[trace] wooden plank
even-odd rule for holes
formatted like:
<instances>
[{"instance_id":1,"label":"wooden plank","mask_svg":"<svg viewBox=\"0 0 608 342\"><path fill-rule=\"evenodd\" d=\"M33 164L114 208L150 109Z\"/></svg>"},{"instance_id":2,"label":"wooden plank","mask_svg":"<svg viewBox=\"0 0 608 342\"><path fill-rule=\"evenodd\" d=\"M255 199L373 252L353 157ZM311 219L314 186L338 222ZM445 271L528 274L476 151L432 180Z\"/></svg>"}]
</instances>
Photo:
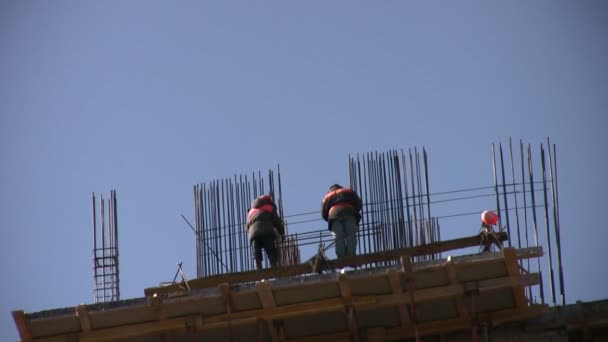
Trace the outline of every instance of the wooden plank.
<instances>
[{"instance_id":1,"label":"wooden plank","mask_svg":"<svg viewBox=\"0 0 608 342\"><path fill-rule=\"evenodd\" d=\"M495 262L499 260L504 260L504 255L501 250L500 252L498 252L479 254L453 257L451 258L457 268L460 264L468 264L473 263L478 264L488 262ZM434 268L443 268L448 259L441 259L443 260L431 261L425 261L417 263L409 263L414 274L419 271ZM530 247L532 248L517 249L517 258L534 256L534 257L542 255L542 247ZM384 277L387 274L378 272L366 275L356 274L349 274L349 278L353 281L360 278ZM298 282L289 283L280 286L281 289L295 288L301 286ZM272 271L272 269L264 269L268 271ZM252 290L244 290L248 292Z\"/></svg>"},{"instance_id":2,"label":"wooden plank","mask_svg":"<svg viewBox=\"0 0 608 342\"><path fill-rule=\"evenodd\" d=\"M269 321L317 313L340 311L344 309L344 301L341 297L311 302L294 304L277 307L269 284L264 282L256 284L263 309L252 310L237 312L230 316L231 322L234 326L244 324L255 324L259 318ZM196 319L196 325L199 330L229 326L227 313L214 316L203 318L199 315L168 319L163 321L151 322L101 329L95 329L88 333L81 334L81 341L89 342L102 341L161 333L174 330L182 330L192 325L191 320ZM357 309L371 309L410 303L409 293L393 294L374 296L352 296L352 305ZM481 292L540 282L540 276L536 273L529 275L523 275L479 281L479 288ZM457 284L416 290L416 303L464 295L464 284ZM270 331L276 333L275 327L270 327ZM278 334L277 341L281 338Z\"/></svg>"},{"instance_id":3,"label":"wooden plank","mask_svg":"<svg viewBox=\"0 0 608 342\"><path fill-rule=\"evenodd\" d=\"M543 250L541 246L536 246L532 247L522 248L516 249L516 256L518 260L524 259L528 259L532 258L541 257L544 255Z\"/></svg>"},{"instance_id":4,"label":"wooden plank","mask_svg":"<svg viewBox=\"0 0 608 342\"><path fill-rule=\"evenodd\" d=\"M512 321L529 319L537 316L540 314L546 313L549 309L549 306L545 304L532 304L532 305L520 308L508 309L503 310L495 312L489 312L479 315L484 320L491 320L494 325L498 325Z\"/></svg>"},{"instance_id":5,"label":"wooden plank","mask_svg":"<svg viewBox=\"0 0 608 342\"><path fill-rule=\"evenodd\" d=\"M32 336L29 325L28 321L23 310L16 310L12 312L13 319L16 325L20 338L23 342L27 342L32 341Z\"/></svg>"},{"instance_id":6,"label":"wooden plank","mask_svg":"<svg viewBox=\"0 0 608 342\"><path fill-rule=\"evenodd\" d=\"M384 251L368 254L344 257L336 260L329 260L333 268L355 267L373 263L377 263L394 260L398 260L402 256L415 256L439 253L451 250L469 247L478 246L482 240L479 234L473 236L457 239L436 242L428 244L394 250ZM281 278L311 273L310 266L307 262L305 263L279 268L273 268L243 272L216 275L203 278L189 280L188 284L191 289L215 287L222 283L227 283L231 284L258 281L265 279ZM144 290L146 296L165 294L173 292L186 292L181 284L176 284L168 286L148 288ZM507 240L507 236L505 232L499 232L497 235L501 241Z\"/></svg>"},{"instance_id":7,"label":"wooden plank","mask_svg":"<svg viewBox=\"0 0 608 342\"><path fill-rule=\"evenodd\" d=\"M527 274L488 279L484 280L478 281L479 287L481 292L486 291L491 291L501 289L508 287L517 287L535 285L540 283L540 277L539 273L530 273L532 274Z\"/></svg>"},{"instance_id":8,"label":"wooden plank","mask_svg":"<svg viewBox=\"0 0 608 342\"><path fill-rule=\"evenodd\" d=\"M234 312L234 305L232 297L232 294L229 283L223 283L218 285L218 287L221 294L226 307L227 312L231 312L230 313Z\"/></svg>"},{"instance_id":9,"label":"wooden plank","mask_svg":"<svg viewBox=\"0 0 608 342\"><path fill-rule=\"evenodd\" d=\"M520 274L519 269L519 264L517 258L515 249L511 247L503 248L504 259L508 275L512 276L516 276ZM516 307L523 307L527 305L525 294L525 288L522 286L517 286L513 288L513 294Z\"/></svg>"},{"instance_id":10,"label":"wooden plank","mask_svg":"<svg viewBox=\"0 0 608 342\"><path fill-rule=\"evenodd\" d=\"M445 268L447 275L450 284L454 285L458 284L454 263L452 259L448 257L448 260L445 265ZM460 319L465 319L469 317L467 307L464 300L464 296L456 297L456 306Z\"/></svg>"},{"instance_id":11,"label":"wooden plank","mask_svg":"<svg viewBox=\"0 0 608 342\"><path fill-rule=\"evenodd\" d=\"M198 333L198 328L196 324L197 323L190 320L185 320L184 324L185 324L184 328L185 332L185 337L190 341L196 341Z\"/></svg>"},{"instance_id":12,"label":"wooden plank","mask_svg":"<svg viewBox=\"0 0 608 342\"><path fill-rule=\"evenodd\" d=\"M269 268L265 269L225 274L221 274L189 280L188 283L191 289L195 289L215 287L222 283L227 283L232 284L259 281L266 279L281 278L310 273L310 267L307 263L279 268ZM154 294L165 294L175 292L188 292L183 289L181 284L168 285L170 286L148 288L144 290L146 296L151 296Z\"/></svg>"},{"instance_id":13,"label":"wooden plank","mask_svg":"<svg viewBox=\"0 0 608 342\"><path fill-rule=\"evenodd\" d=\"M409 314L410 326L416 328L417 326L416 291L416 287L411 257L404 255L400 257L400 262L402 271L405 276L405 280L407 284L407 289L408 301L405 303L400 303L400 305L406 307ZM397 297L405 297L402 293Z\"/></svg>"},{"instance_id":14,"label":"wooden plank","mask_svg":"<svg viewBox=\"0 0 608 342\"><path fill-rule=\"evenodd\" d=\"M417 324L418 332L420 336L440 334L448 332L463 331L461 330L469 329L471 325L470 319L466 318L465 319L457 318L456 319L444 320L432 322L425 322ZM394 329L387 329L386 334L386 341L395 340L401 340L415 337L416 333L413 327L408 327L410 328L396 330Z\"/></svg>"},{"instance_id":15,"label":"wooden plank","mask_svg":"<svg viewBox=\"0 0 608 342\"><path fill-rule=\"evenodd\" d=\"M338 276L338 280L340 291L342 297L345 301L345 303L350 303L352 300L352 292L349 283L347 275L339 273Z\"/></svg>"},{"instance_id":16,"label":"wooden plank","mask_svg":"<svg viewBox=\"0 0 608 342\"><path fill-rule=\"evenodd\" d=\"M389 281L393 294L398 295L402 295L403 291L401 280L401 274L394 270L390 270L388 274L389 278ZM406 308L405 304L401 304L397 306L398 309L400 322L402 327L408 326L409 321L409 315Z\"/></svg>"},{"instance_id":17,"label":"wooden plank","mask_svg":"<svg viewBox=\"0 0 608 342\"><path fill-rule=\"evenodd\" d=\"M410 256L401 256L400 261L401 269L405 276L405 280L407 284L407 292L410 297L410 301L408 304L412 305L413 304L415 305L416 289L415 280L413 272L412 262ZM411 320L415 317L415 312L410 312L410 318Z\"/></svg>"},{"instance_id":18,"label":"wooden plank","mask_svg":"<svg viewBox=\"0 0 608 342\"><path fill-rule=\"evenodd\" d=\"M413 268L412 264L411 257L407 255L403 255L401 256L400 257L400 262L402 270L402 272L404 272L406 276L406 280L413 280Z\"/></svg>"},{"instance_id":19,"label":"wooden plank","mask_svg":"<svg viewBox=\"0 0 608 342\"><path fill-rule=\"evenodd\" d=\"M223 301L227 316L228 326L227 326L229 334L229 341L234 341L234 331L232 321L232 314L234 311L234 306L232 298L232 292L229 284L223 283L218 285L218 288L222 296Z\"/></svg>"},{"instance_id":20,"label":"wooden plank","mask_svg":"<svg viewBox=\"0 0 608 342\"><path fill-rule=\"evenodd\" d=\"M251 310L234 313L231 317L233 324L255 324L257 318L263 318L267 320L280 319L309 314L342 310L344 306L344 299L340 297L313 302L301 303L277 307L269 283L264 282L257 285L263 309ZM168 320L160 324L152 322L152 326L144 324L133 325L132 327L122 327L94 330L89 334L83 334L83 340L103 340L163 332L174 330L184 330L185 318L174 320ZM373 308L394 305L402 305L410 302L410 298L404 293L393 294L378 296L357 296L352 298L352 304L358 308ZM537 274L484 280L479 282L479 291L489 291L502 288L539 283L541 277ZM453 297L462 296L466 287L462 284L451 285L425 289L419 289L416 294L416 302L420 302ZM201 318L197 316L200 322L196 326L203 329L228 326L228 315L217 315L217 316ZM407 270L407 260L404 264Z\"/></svg>"},{"instance_id":21,"label":"wooden plank","mask_svg":"<svg viewBox=\"0 0 608 342\"><path fill-rule=\"evenodd\" d=\"M520 321L536 317L548 310L548 305L534 305L536 306L510 309L489 313L484 313L480 314L480 320L488 322L492 322L494 326L508 322L515 321ZM458 318L457 319L443 320L420 323L418 326L419 332L421 336L428 335L436 335L470 330L471 324L471 318L466 319ZM392 328L386 330L386 336L385 340L401 340L415 337L415 333L412 328L408 329Z\"/></svg>"},{"instance_id":22,"label":"wooden plank","mask_svg":"<svg viewBox=\"0 0 608 342\"><path fill-rule=\"evenodd\" d=\"M360 341L358 322L354 308L351 304L352 304L352 292L347 275L343 273L338 273L338 280L341 297L344 299L345 305L345 314L348 324L349 336L352 341Z\"/></svg>"},{"instance_id":23,"label":"wooden plank","mask_svg":"<svg viewBox=\"0 0 608 342\"><path fill-rule=\"evenodd\" d=\"M586 341L591 340L590 330L588 326L584 311L583 302L579 300L579 301L576 302L576 306L577 316L581 329L583 335L583 339Z\"/></svg>"},{"instance_id":24,"label":"wooden plank","mask_svg":"<svg viewBox=\"0 0 608 342\"><path fill-rule=\"evenodd\" d=\"M168 319L163 321L149 322L93 330L88 333L83 333L79 335L82 342L92 342L111 341L119 339L157 334L169 331L183 331L189 326L195 326L200 330L208 329L223 328L228 325L228 318L226 314L211 316L213 317L189 316ZM234 326L240 325L255 324L259 318L269 321L286 318L325 312L339 311L344 309L343 298L336 298L329 300L325 300L307 303L302 303L265 309L250 310L233 314L231 318ZM353 298L353 305L372 305L376 302L374 297L367 297L363 298ZM277 330L273 327L269 327L271 333ZM196 324L191 322L196 319ZM270 296L264 295L264 297L268 298ZM268 303L268 299L263 300ZM277 340L281 337L277 335Z\"/></svg>"},{"instance_id":25,"label":"wooden plank","mask_svg":"<svg viewBox=\"0 0 608 342\"><path fill-rule=\"evenodd\" d=\"M351 338L351 341L356 342L360 341L359 326L358 320L356 314L354 307L351 305L349 305L345 308L345 312L348 324L349 337Z\"/></svg>"},{"instance_id":26,"label":"wooden plank","mask_svg":"<svg viewBox=\"0 0 608 342\"><path fill-rule=\"evenodd\" d=\"M373 263L379 263L393 260L397 260L402 256L416 256L433 254L443 252L450 250L458 249L475 246L478 246L481 241L480 234L474 236L450 240L440 241L428 244L405 248L400 249L383 251L374 253L361 255L344 257L336 260L332 260L331 263L334 268L355 267ZM505 232L498 232L498 236L501 241L507 240L507 236Z\"/></svg>"},{"instance_id":27,"label":"wooden plank","mask_svg":"<svg viewBox=\"0 0 608 342\"><path fill-rule=\"evenodd\" d=\"M256 288L258 292L258 296L262 305L263 309L272 309L276 307L276 302L274 298L270 284L267 282L256 282ZM278 330L274 321L270 319L266 319L267 327L272 341L274 342L282 340L279 335Z\"/></svg>"},{"instance_id":28,"label":"wooden plank","mask_svg":"<svg viewBox=\"0 0 608 342\"><path fill-rule=\"evenodd\" d=\"M272 308L276 307L276 305L270 284L267 282L259 282L255 285L257 290L259 298L263 308Z\"/></svg>"},{"instance_id":29,"label":"wooden plank","mask_svg":"<svg viewBox=\"0 0 608 342\"><path fill-rule=\"evenodd\" d=\"M88 333L82 333L80 336L80 342L93 342L110 341L142 336L158 334L173 331L184 331L188 325L187 325L191 318L186 316L185 318L173 319L168 319L163 321L159 321L135 324L93 330Z\"/></svg>"},{"instance_id":30,"label":"wooden plank","mask_svg":"<svg viewBox=\"0 0 608 342\"><path fill-rule=\"evenodd\" d=\"M421 335L435 335L466 331L470 329L471 323L470 318L461 319L461 318L421 323L419 325L419 331ZM500 324L511 321L517 321L535 317L547 311L548 307L545 305L541 306L521 309L512 309L496 312L490 315L486 314L482 314L484 320L491 321L495 324ZM405 328L379 328L367 329L367 340L371 342L375 341L402 340L415 337L414 331L412 327ZM308 336L290 340L290 342L336 341L350 340L349 336L347 332L343 332L320 336ZM491 317L496 316L495 320Z\"/></svg>"},{"instance_id":31,"label":"wooden plank","mask_svg":"<svg viewBox=\"0 0 608 342\"><path fill-rule=\"evenodd\" d=\"M332 298L311 302L286 305L267 309L261 309L239 312L232 315L235 324L239 324L240 320L254 316L266 319L285 319L298 316L343 310L345 301L341 298ZM362 297L353 297L351 304L357 307L362 306L372 306L377 304L377 299L373 296L364 296ZM223 315L216 315L216 316L205 318L204 328L208 328L210 324L217 323L224 323L227 318Z\"/></svg>"},{"instance_id":32,"label":"wooden plank","mask_svg":"<svg viewBox=\"0 0 608 342\"><path fill-rule=\"evenodd\" d=\"M92 330L91 322L89 314L87 309L85 305L79 305L76 309L76 315L78 318L80 323L81 329L84 332L88 332Z\"/></svg>"},{"instance_id":33,"label":"wooden plank","mask_svg":"<svg viewBox=\"0 0 608 342\"><path fill-rule=\"evenodd\" d=\"M156 315L158 320L163 320L167 319L167 314L165 309L161 298L157 297L149 297L148 300L148 304L152 309Z\"/></svg>"},{"instance_id":34,"label":"wooden plank","mask_svg":"<svg viewBox=\"0 0 608 342\"><path fill-rule=\"evenodd\" d=\"M485 292L517 286L533 285L540 283L540 277L538 273L528 275L512 276L483 280L477 282L479 292ZM456 284L430 288L420 289L416 290L415 297L415 303L431 301L456 297L464 295L466 290L464 284ZM377 304L384 305L389 304L394 305L400 303L410 304L411 300L409 294L405 293L400 295L392 295L376 296Z\"/></svg>"},{"instance_id":35,"label":"wooden plank","mask_svg":"<svg viewBox=\"0 0 608 342\"><path fill-rule=\"evenodd\" d=\"M305 314L326 312L329 311L337 311L342 307L340 302L333 299L310 303L306 303L308 307L299 304L276 308L276 311L268 311L255 313L263 316L267 319L276 318L286 318ZM446 286L430 289L420 289L416 298L416 302L424 302L441 298L447 298L464 295L465 287L462 283L455 286ZM483 281L479 282L479 288L480 292L491 291L502 288L508 288L515 284L522 284L539 281L539 277L537 273L535 276L523 276L522 279L515 279L508 277ZM370 308L395 305L402 303L410 303L410 297L406 294L402 294L398 296L392 295L378 296L375 301L370 299L366 302L356 302L357 297L353 298L355 307ZM253 313L238 313L244 317L250 317L255 314ZM223 322L220 319L214 327L223 326ZM205 325L208 329L211 326Z\"/></svg>"},{"instance_id":36,"label":"wooden plank","mask_svg":"<svg viewBox=\"0 0 608 342\"><path fill-rule=\"evenodd\" d=\"M455 265L468 264L476 264L488 262L502 261L504 259L504 255L502 251L494 252L478 254L474 254L448 257L453 261ZM543 252L542 247L538 246L519 249L516 249L516 258L519 260L539 257L543 256ZM413 265L415 271L423 270L442 267L447 261L447 257L446 259L433 260L418 262Z\"/></svg>"},{"instance_id":37,"label":"wooden plank","mask_svg":"<svg viewBox=\"0 0 608 342\"><path fill-rule=\"evenodd\" d=\"M160 321L167 320L168 316L162 300L160 297L148 297L148 305L151 307L157 318ZM170 331L162 334L162 340L165 342L173 342L176 340L174 331Z\"/></svg>"}]
</instances>

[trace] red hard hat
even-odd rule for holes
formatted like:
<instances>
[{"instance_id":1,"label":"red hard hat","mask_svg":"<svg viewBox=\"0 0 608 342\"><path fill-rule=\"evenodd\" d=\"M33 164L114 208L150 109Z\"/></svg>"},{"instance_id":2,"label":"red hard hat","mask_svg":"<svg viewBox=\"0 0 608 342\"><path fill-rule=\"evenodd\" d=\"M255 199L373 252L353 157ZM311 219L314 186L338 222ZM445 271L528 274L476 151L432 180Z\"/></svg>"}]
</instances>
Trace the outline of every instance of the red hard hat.
<instances>
[{"instance_id":1,"label":"red hard hat","mask_svg":"<svg viewBox=\"0 0 608 342\"><path fill-rule=\"evenodd\" d=\"M492 211L487 210L481 213L481 219L484 224L490 225L493 225L497 223L498 219L498 215Z\"/></svg>"}]
</instances>

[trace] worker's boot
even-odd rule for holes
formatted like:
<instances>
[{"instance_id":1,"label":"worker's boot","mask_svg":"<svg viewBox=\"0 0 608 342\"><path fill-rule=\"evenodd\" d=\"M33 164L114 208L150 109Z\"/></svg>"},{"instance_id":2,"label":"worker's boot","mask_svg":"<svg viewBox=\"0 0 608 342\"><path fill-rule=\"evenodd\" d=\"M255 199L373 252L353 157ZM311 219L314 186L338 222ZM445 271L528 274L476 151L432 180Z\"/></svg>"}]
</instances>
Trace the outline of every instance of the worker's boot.
<instances>
[{"instance_id":1,"label":"worker's boot","mask_svg":"<svg viewBox=\"0 0 608 342\"><path fill-rule=\"evenodd\" d=\"M261 270L263 268L262 261L263 260L257 260L256 258L255 263L256 270Z\"/></svg>"}]
</instances>

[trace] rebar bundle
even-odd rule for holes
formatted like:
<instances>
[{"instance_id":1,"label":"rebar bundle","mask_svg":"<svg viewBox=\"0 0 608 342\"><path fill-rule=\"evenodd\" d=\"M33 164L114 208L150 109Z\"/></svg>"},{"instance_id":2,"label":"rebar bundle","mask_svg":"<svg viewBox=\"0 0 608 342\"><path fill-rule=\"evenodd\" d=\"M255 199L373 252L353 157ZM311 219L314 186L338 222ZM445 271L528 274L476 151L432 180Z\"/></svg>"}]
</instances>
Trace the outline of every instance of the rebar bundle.
<instances>
[{"instance_id":1,"label":"rebar bundle","mask_svg":"<svg viewBox=\"0 0 608 342\"><path fill-rule=\"evenodd\" d=\"M565 305L564 273L562 265L557 178L557 163L556 146L547 138L546 144L541 142L536 159L531 144L525 145L520 139L519 154L519 161L514 156L512 142L509 138L509 160L505 161L502 144L498 143L498 149L492 144L492 159L494 174L494 184L496 204L496 208L499 218L498 226L508 232L509 239L508 244L519 248L533 246L543 246L547 252L547 256L536 259L536 266L527 259L525 267L528 271L535 269L543 275L538 294L542 303L546 303L545 288L547 279L551 294L551 300L553 304ZM545 259L547 263L546 267L541 266L541 259ZM511 173L511 182L507 182L509 168ZM540 162L540 169L536 168L534 164ZM557 298L556 289L558 287L560 299ZM534 294L529 292L528 297L535 298ZM557 276L554 267L557 261Z\"/></svg>"},{"instance_id":2,"label":"rebar bundle","mask_svg":"<svg viewBox=\"0 0 608 342\"><path fill-rule=\"evenodd\" d=\"M284 210L282 198L280 170L277 166L277 177L275 181L274 170L268 170L267 178L263 177L261 172L238 176L194 185L196 246L197 254L197 276L202 277L217 274L254 270L251 247L248 240L246 228L247 213L253 199L264 194L269 194L275 201L279 215L283 220ZM279 265L287 265L299 263L300 258L298 245L296 239L288 235L287 224L284 220L286 237L283 241L278 242L280 256Z\"/></svg>"},{"instance_id":3,"label":"rebar bundle","mask_svg":"<svg viewBox=\"0 0 608 342\"><path fill-rule=\"evenodd\" d=\"M407 154L403 151L393 150L381 153L373 152L349 157L349 165L350 185L361 197L364 203L359 238L359 253L371 253L384 250L389 250L408 247L440 241L440 230L439 221L431 216L428 170L428 155L425 148L422 149L422 157L416 148L408 150ZM429 255L417 259L434 259L438 255Z\"/></svg>"},{"instance_id":4,"label":"rebar bundle","mask_svg":"<svg viewBox=\"0 0 608 342\"><path fill-rule=\"evenodd\" d=\"M93 223L93 234L94 246L93 253L94 289L94 303L115 301L120 300L119 278L118 245L118 228L116 191L111 189L110 198L105 202L103 195L99 194L99 213L97 209L96 193L92 193ZM98 212L99 214L100 227L98 227Z\"/></svg>"},{"instance_id":5,"label":"rebar bundle","mask_svg":"<svg viewBox=\"0 0 608 342\"><path fill-rule=\"evenodd\" d=\"M520 142L519 158L514 158L514 150L509 139L509 153L506 157L501 144L491 146L494 185L440 192L430 192L428 154L426 148L357 154L348 158L350 187L363 199L363 209L358 234L357 254L365 254L427 244L441 240L440 224L458 218L465 219L464 224L469 226L472 234L478 230L481 212L487 209L495 210L498 215L497 229L508 233L507 245L520 248L542 246L548 254L531 263L529 259L519 265L527 272L538 272L544 275L536 294L528 287L528 297L534 302L537 295L545 303L545 287L549 286L552 302L557 305L557 288L563 305L565 302L564 277L561 252L556 147L547 140L546 145L541 143L539 156L535 159L531 145ZM322 226L315 229L299 229L297 234L288 235L280 244L280 266L300 263L300 247L309 246L312 255L315 249L329 250L333 245L333 238L323 222L318 211L285 215L282 198L280 171L276 181L270 169L266 179L260 172L201 184L194 187L197 248L197 277L203 277L216 274L253 270L253 263L245 227L247 213L251 200L263 194L271 194L277 205L280 217L292 219L290 226L304 224ZM439 216L431 215L431 203L434 207L446 205ZM418 261L440 258L442 255L427 255L414 258ZM540 169L534 167L535 161L541 165Z\"/></svg>"}]
</instances>

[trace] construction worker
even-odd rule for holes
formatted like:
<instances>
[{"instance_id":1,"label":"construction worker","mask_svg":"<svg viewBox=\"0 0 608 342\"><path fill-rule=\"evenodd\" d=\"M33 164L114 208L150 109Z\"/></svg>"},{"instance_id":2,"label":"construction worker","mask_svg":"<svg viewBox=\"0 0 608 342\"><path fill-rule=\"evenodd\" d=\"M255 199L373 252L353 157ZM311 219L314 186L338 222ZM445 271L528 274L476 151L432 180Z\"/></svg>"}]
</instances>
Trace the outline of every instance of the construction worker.
<instances>
[{"instance_id":1,"label":"construction worker","mask_svg":"<svg viewBox=\"0 0 608 342\"><path fill-rule=\"evenodd\" d=\"M253 254L256 270L262 269L262 249L264 249L271 267L276 267L278 262L278 251L276 246L277 234L284 240L284 226L282 221L277 212L277 208L271 196L267 195L263 195L254 199L248 213L246 226L247 228L249 241L253 246Z\"/></svg>"},{"instance_id":2,"label":"construction worker","mask_svg":"<svg viewBox=\"0 0 608 342\"><path fill-rule=\"evenodd\" d=\"M336 253L337 257L352 256L356 254L356 246L357 242L356 235L361 218L362 202L356 192L348 188L344 188L338 184L334 184L329 188L328 193L323 197L321 212L323 219L328 222L328 227L335 239Z\"/></svg>"},{"instance_id":3,"label":"construction worker","mask_svg":"<svg viewBox=\"0 0 608 342\"><path fill-rule=\"evenodd\" d=\"M498 215L492 211L487 210L481 213L481 233L480 231L482 253L486 253L491 251L493 243L500 250L502 250L502 243L496 234L494 230L493 226L497 224L498 220Z\"/></svg>"}]
</instances>

